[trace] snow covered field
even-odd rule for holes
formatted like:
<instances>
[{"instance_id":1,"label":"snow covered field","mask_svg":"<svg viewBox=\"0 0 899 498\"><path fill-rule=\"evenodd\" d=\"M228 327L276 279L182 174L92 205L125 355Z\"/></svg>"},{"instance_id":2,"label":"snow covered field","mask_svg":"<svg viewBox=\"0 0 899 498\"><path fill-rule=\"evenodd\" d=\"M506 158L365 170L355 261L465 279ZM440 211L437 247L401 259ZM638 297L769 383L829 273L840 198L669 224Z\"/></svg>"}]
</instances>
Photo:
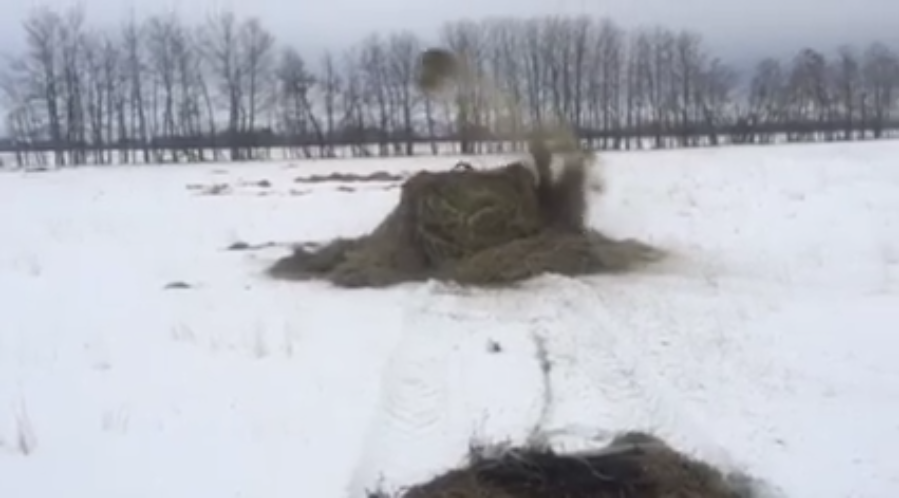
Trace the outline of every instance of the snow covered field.
<instances>
[{"instance_id":1,"label":"snow covered field","mask_svg":"<svg viewBox=\"0 0 899 498\"><path fill-rule=\"evenodd\" d=\"M411 484L461 462L471 439L522 442L535 428L566 433L558 444L580 448L616 429L651 429L683 449L719 464L739 466L781 488L788 498L894 498L899 495L899 217L899 142L611 154L605 157L610 193L591 208L595 224L614 235L638 237L681 254L675 261L645 274L577 279L544 277L515 290L462 290L434 284L407 285L387 290L339 290L320 283L278 283L262 277L263 268L286 252L283 247L241 252L224 250L231 244L321 240L364 232L391 208L398 192L388 183L296 183L294 178L314 173L450 167L452 158L210 166L93 168L38 174L0 173L0 498L222 498L334 498L361 495L365 488ZM205 195L199 186L229 184L219 195ZM178 281L189 288L165 288Z\"/></svg>"}]
</instances>

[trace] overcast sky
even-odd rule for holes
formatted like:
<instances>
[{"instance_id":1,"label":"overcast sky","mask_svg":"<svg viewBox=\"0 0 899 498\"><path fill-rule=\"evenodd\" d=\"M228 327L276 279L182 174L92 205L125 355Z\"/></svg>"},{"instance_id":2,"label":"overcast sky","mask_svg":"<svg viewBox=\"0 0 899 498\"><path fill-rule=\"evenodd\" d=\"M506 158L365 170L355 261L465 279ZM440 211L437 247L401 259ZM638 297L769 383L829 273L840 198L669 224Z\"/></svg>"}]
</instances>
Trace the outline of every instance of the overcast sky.
<instances>
[{"instance_id":1,"label":"overcast sky","mask_svg":"<svg viewBox=\"0 0 899 498\"><path fill-rule=\"evenodd\" d=\"M173 9L189 21L199 20L217 9L229 9L241 15L259 16L280 40L289 42L308 53L331 47L345 46L376 30L410 29L426 36L447 20L502 15L577 14L606 15L626 26L661 23L668 26L694 28L705 36L711 47L729 59L751 60L762 54L790 51L807 44L827 49L844 42L864 44L876 38L899 45L899 0L355 0L80 0L91 23L115 23L127 17L132 10L140 16ZM62 9L75 3L71 0L0 0L0 51L13 51L22 46L21 20L34 8L42 5Z\"/></svg>"}]
</instances>

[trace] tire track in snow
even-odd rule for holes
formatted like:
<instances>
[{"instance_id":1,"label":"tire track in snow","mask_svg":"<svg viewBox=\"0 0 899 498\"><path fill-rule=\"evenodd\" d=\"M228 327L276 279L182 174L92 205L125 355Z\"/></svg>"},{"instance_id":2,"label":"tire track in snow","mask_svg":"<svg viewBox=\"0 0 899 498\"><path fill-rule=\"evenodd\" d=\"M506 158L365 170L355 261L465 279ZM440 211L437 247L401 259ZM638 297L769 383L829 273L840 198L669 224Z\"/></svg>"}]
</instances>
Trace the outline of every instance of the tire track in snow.
<instances>
[{"instance_id":1,"label":"tire track in snow","mask_svg":"<svg viewBox=\"0 0 899 498\"><path fill-rule=\"evenodd\" d=\"M651 385L644 383L639 371L640 366L629 353L624 337L631 333L611 321L603 309L603 305L587 286L574 279L559 277L546 277L545 281L553 286L557 299L557 316L553 321L542 324L540 335L546 347L547 360L552 366L550 380L553 399L540 430L552 438L556 445L567 450L578 451L597 444L605 444L618 431L637 429L656 429L662 419L670 418L658 401L659 397Z\"/></svg>"},{"instance_id":2,"label":"tire track in snow","mask_svg":"<svg viewBox=\"0 0 899 498\"><path fill-rule=\"evenodd\" d=\"M636 330L620 313L653 314L651 302L624 304L616 302L616 295L599 288L604 282L588 283L573 279L560 279L559 288L570 294L563 302L574 304L565 313L571 315L569 320L581 326L568 329L567 333L554 335L548 342L550 358L554 365L554 390L557 394L547 431L578 436L574 443L584 443L592 427L594 438L604 439L622 430L644 430L657 434L681 450L728 468L736 468L735 460L704 428L699 417L694 416L678 399L677 391L664 380L664 371L657 371L657 366L645 360L635 338L652 339L645 330Z\"/></svg>"},{"instance_id":3,"label":"tire track in snow","mask_svg":"<svg viewBox=\"0 0 899 498\"><path fill-rule=\"evenodd\" d=\"M388 490L423 480L463 461L472 441L520 441L526 439L540 419L543 411L545 381L533 336L535 330L558 319L554 289L537 287L523 290L465 290L438 284L428 284L412 295L407 307L402 337L383 373L379 405L375 412L354 477L349 487L350 496L363 496L366 489L381 487Z\"/></svg>"}]
</instances>

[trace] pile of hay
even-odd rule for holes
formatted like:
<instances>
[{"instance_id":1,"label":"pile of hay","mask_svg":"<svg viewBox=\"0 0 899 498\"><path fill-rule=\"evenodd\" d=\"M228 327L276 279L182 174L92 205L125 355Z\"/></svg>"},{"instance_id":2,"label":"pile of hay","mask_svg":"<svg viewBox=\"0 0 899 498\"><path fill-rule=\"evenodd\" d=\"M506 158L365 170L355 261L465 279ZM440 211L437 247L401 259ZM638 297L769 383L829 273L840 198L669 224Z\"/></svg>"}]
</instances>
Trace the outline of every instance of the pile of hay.
<instances>
[{"instance_id":1,"label":"pile of hay","mask_svg":"<svg viewBox=\"0 0 899 498\"><path fill-rule=\"evenodd\" d=\"M523 163L514 163L497 169L479 170L460 168L442 172L419 172L402 184L399 204L372 233L355 239L341 239L313 249L302 247L273 266L269 272L272 277L294 280L324 279L344 287L382 287L404 282L433 278L472 285L504 285L546 273L556 273L570 276L608 272L623 272L661 259L661 251L632 240L614 240L584 226L585 196L585 165L573 165L552 185L537 181L534 172Z\"/></svg>"},{"instance_id":2,"label":"pile of hay","mask_svg":"<svg viewBox=\"0 0 899 498\"><path fill-rule=\"evenodd\" d=\"M409 488L395 498L753 498L761 493L760 484L744 474L725 474L709 465L677 452L658 438L644 433L627 433L618 437L606 448L594 452L569 455L559 454L547 449L514 449L488 454L482 450L474 450L466 467L452 470L429 481ZM387 498L386 493L372 493L368 498Z\"/></svg>"}]
</instances>

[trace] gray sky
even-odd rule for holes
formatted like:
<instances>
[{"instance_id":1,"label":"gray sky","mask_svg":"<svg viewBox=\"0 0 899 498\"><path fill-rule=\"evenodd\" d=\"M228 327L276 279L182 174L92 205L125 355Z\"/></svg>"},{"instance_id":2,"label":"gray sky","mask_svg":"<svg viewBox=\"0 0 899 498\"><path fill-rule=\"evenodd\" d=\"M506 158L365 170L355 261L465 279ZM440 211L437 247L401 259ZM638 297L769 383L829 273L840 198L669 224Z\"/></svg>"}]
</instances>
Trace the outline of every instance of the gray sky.
<instances>
[{"instance_id":1,"label":"gray sky","mask_svg":"<svg viewBox=\"0 0 899 498\"><path fill-rule=\"evenodd\" d=\"M460 18L503 15L576 14L607 15L627 26L650 24L694 28L704 35L712 48L734 62L752 60L760 54L790 53L800 46L809 44L826 49L843 42L866 43L875 38L899 45L899 0L478 0L80 0L92 23L116 23L133 11L140 15L175 9L186 20L199 20L217 9L230 9L241 15L259 16L281 41L290 42L306 53L349 44L375 30L408 29L427 35L444 21ZM12 51L21 47L22 33L18 23L30 10L40 5L62 8L73 4L73 0L0 0L0 51Z\"/></svg>"}]
</instances>

